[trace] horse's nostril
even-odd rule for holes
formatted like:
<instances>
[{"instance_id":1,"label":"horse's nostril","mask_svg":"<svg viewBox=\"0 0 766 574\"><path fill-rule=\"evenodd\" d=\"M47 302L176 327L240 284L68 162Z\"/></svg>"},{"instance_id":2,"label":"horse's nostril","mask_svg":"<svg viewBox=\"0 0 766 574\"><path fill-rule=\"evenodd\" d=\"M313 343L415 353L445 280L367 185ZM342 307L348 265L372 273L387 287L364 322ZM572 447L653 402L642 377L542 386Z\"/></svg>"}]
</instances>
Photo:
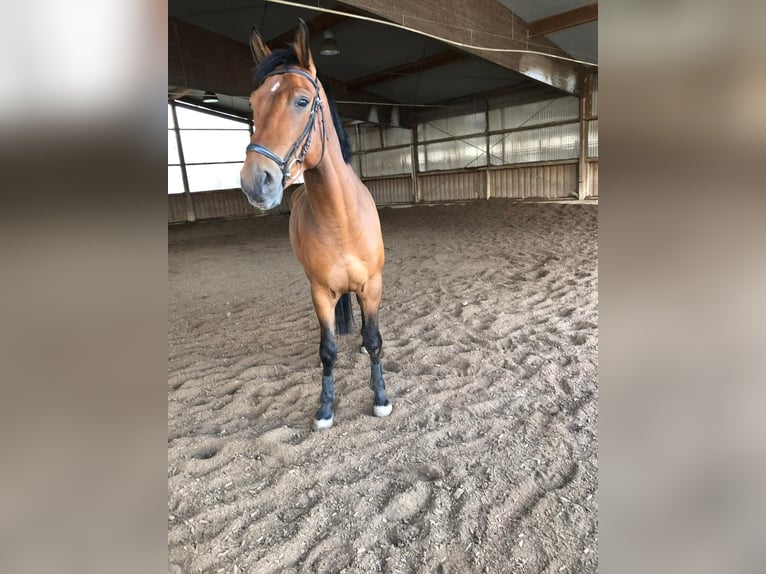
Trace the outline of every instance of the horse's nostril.
<instances>
[{"instance_id":1,"label":"horse's nostril","mask_svg":"<svg viewBox=\"0 0 766 574\"><path fill-rule=\"evenodd\" d=\"M273 177L272 176L268 171L264 171L262 174L261 181L261 185L264 186L269 186L271 185L273 181Z\"/></svg>"}]
</instances>

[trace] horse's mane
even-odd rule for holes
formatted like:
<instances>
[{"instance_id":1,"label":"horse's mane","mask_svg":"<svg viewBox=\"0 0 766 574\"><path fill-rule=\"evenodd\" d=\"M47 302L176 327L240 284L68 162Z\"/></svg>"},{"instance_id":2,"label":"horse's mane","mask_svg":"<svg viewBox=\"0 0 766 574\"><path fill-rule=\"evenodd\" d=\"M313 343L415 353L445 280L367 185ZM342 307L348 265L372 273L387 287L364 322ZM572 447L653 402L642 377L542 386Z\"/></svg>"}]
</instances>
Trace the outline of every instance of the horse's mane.
<instances>
[{"instance_id":1,"label":"horse's mane","mask_svg":"<svg viewBox=\"0 0 766 574\"><path fill-rule=\"evenodd\" d=\"M291 46L288 48L273 50L255 69L253 75L253 81L255 86L259 86L270 73L281 67L300 66L295 49ZM352 153L349 139L342 125L340 118L335 107L333 99L329 90L323 83L328 99L328 105L337 136L339 141L343 159L347 163L351 163Z\"/></svg>"}]
</instances>

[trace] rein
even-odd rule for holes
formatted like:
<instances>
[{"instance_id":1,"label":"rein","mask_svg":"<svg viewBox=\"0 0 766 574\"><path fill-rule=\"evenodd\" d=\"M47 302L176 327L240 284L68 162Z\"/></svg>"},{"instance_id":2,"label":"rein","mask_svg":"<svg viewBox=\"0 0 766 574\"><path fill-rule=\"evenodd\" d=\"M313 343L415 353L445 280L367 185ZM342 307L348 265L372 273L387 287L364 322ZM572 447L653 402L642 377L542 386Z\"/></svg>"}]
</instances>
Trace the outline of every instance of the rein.
<instances>
[{"instance_id":1,"label":"rein","mask_svg":"<svg viewBox=\"0 0 766 574\"><path fill-rule=\"evenodd\" d=\"M262 155L275 162L282 173L282 187L284 187L291 174L294 163L303 164L311 143L313 127L316 119L317 111L321 109L322 152L319 160L314 167L318 166L323 160L325 149L326 128L318 81L300 68L287 68L274 71L265 76L264 80L271 76L291 73L300 75L309 80L315 89L315 95L310 114L305 127L283 159L266 147L260 144L249 144L246 148L246 153L251 151ZM305 143L299 154L295 155L304 139Z\"/></svg>"}]
</instances>

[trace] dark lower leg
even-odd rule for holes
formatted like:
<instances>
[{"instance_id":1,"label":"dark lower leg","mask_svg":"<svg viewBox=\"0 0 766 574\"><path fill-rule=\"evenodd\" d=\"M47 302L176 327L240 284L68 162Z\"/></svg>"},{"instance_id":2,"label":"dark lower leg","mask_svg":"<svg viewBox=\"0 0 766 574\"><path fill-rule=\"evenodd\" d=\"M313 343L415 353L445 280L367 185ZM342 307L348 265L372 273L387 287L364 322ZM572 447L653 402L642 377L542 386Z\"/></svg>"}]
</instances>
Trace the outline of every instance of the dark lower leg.
<instances>
[{"instance_id":1,"label":"dark lower leg","mask_svg":"<svg viewBox=\"0 0 766 574\"><path fill-rule=\"evenodd\" d=\"M382 346L382 339L378 327L376 317L368 317L364 322L362 331L363 343L368 353L371 363L371 373L370 386L374 393L374 406L379 407L391 404L385 394L385 383L380 362L380 357Z\"/></svg>"},{"instance_id":2,"label":"dark lower leg","mask_svg":"<svg viewBox=\"0 0 766 574\"><path fill-rule=\"evenodd\" d=\"M334 337L332 329L323 327L322 329L320 347L320 356L323 368L322 385L322 390L320 396L320 408L316 413L314 418L317 420L324 420L331 419L333 415L332 410L332 404L335 399L333 376L333 367L336 359L337 353Z\"/></svg>"}]
</instances>

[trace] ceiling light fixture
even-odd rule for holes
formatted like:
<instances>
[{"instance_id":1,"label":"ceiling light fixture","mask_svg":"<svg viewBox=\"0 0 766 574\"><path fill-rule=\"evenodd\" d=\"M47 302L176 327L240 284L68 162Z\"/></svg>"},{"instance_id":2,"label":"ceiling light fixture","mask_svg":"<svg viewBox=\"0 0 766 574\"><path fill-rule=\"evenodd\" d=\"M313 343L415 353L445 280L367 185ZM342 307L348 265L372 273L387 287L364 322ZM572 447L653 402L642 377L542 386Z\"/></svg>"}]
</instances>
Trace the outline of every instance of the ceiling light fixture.
<instances>
[{"instance_id":1,"label":"ceiling light fixture","mask_svg":"<svg viewBox=\"0 0 766 574\"><path fill-rule=\"evenodd\" d=\"M328 30L326 30L323 35L323 39L320 45L320 54L324 56L335 56L340 54L340 48L332 32Z\"/></svg>"},{"instance_id":2,"label":"ceiling light fixture","mask_svg":"<svg viewBox=\"0 0 766 574\"><path fill-rule=\"evenodd\" d=\"M398 106L393 106L391 111L390 120L390 127L400 127L400 123L399 110Z\"/></svg>"},{"instance_id":3,"label":"ceiling light fixture","mask_svg":"<svg viewBox=\"0 0 766 574\"><path fill-rule=\"evenodd\" d=\"M208 91L204 93L203 100L202 98L203 103L218 103L219 100L217 96L214 92Z\"/></svg>"}]
</instances>

